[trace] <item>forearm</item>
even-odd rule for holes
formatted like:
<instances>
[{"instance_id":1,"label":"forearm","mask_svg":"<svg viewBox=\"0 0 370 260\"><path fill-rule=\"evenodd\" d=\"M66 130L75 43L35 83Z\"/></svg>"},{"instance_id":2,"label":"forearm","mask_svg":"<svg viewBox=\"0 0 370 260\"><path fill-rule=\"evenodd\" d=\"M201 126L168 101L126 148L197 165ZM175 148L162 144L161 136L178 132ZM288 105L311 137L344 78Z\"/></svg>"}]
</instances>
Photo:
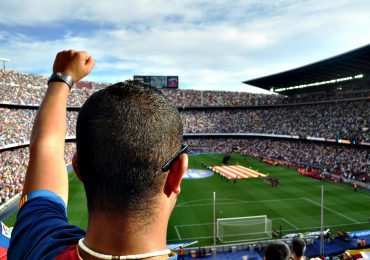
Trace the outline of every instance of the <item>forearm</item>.
<instances>
[{"instance_id":1,"label":"forearm","mask_svg":"<svg viewBox=\"0 0 370 260\"><path fill-rule=\"evenodd\" d=\"M61 153L62 155L64 152L64 147L66 131L66 111L67 101L69 94L69 89L68 85L62 82L50 82L46 94L36 116L33 127L30 142L30 150L39 149L43 147L43 149L52 149Z\"/></svg>"},{"instance_id":2,"label":"forearm","mask_svg":"<svg viewBox=\"0 0 370 260\"><path fill-rule=\"evenodd\" d=\"M69 87L65 83L59 82L50 82L47 91L35 119L32 131L30 143L30 158L23 190L23 196L34 190L43 189L55 191L62 197L66 203L68 200L68 178L64 158L64 149L66 130L66 111L67 101L69 94ZM55 175L52 179L47 176L40 176L40 173L46 173L50 176ZM53 168L49 168L49 161L53 161Z\"/></svg>"},{"instance_id":3,"label":"forearm","mask_svg":"<svg viewBox=\"0 0 370 260\"><path fill-rule=\"evenodd\" d=\"M42 189L52 191L61 197L67 204L68 198L68 176L64 159L64 148L66 132L66 109L69 92L69 87L66 83L52 80L49 84L46 94L36 116L34 123L30 141L30 158L27 170L23 191L23 196L33 191ZM70 76L74 82L79 81L91 71L94 65L94 60L84 51L78 51L70 50L58 53L54 61L53 70L54 73L63 73Z\"/></svg>"}]
</instances>

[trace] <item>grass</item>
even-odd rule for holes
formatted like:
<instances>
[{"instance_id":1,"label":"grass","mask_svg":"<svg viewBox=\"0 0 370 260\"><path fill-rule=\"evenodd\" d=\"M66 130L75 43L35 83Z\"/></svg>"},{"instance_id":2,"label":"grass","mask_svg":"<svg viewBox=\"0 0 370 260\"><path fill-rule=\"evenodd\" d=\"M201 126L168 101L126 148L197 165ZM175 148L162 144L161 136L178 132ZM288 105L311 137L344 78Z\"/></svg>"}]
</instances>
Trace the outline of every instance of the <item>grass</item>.
<instances>
[{"instance_id":1,"label":"grass","mask_svg":"<svg viewBox=\"0 0 370 260\"><path fill-rule=\"evenodd\" d=\"M222 218L243 217L247 216L266 215L272 220L272 228L277 230L281 227L283 234L311 231L316 231L320 229L320 217L321 185L324 185L324 218L325 228L330 228L335 234L339 228L346 231L366 229L370 228L368 220L370 214L367 208L370 202L370 193L361 190L354 192L350 186L318 181L300 175L297 171L283 167L272 166L262 163L253 157L247 157L247 166L262 173L267 173L280 179L281 187L272 187L260 179L242 179L234 183L216 175L201 179L183 179L182 184L182 191L169 223L168 234L168 243L199 240L199 245L213 244L213 206L212 202L213 192L216 192L216 218ZM87 216L86 201L82 185L73 173L70 173L70 192L68 208L69 222L83 228L87 228ZM223 157L221 154L205 154L203 155L190 155L189 168L205 169L200 162L204 161L211 165L220 165ZM243 164L244 156L233 154L229 162ZM5 222L11 227L14 223L14 216Z\"/></svg>"}]
</instances>

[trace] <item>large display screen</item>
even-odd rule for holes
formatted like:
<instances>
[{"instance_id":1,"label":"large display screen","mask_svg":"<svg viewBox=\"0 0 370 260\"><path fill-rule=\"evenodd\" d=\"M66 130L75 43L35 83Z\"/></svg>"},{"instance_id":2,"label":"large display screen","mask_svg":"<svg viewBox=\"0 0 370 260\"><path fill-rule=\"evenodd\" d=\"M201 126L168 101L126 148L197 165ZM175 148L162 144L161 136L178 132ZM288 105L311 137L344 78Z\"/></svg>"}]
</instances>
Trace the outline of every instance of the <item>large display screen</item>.
<instances>
[{"instance_id":1,"label":"large display screen","mask_svg":"<svg viewBox=\"0 0 370 260\"><path fill-rule=\"evenodd\" d=\"M178 76L134 76L134 80L138 80L144 82L144 83L149 85L154 88L177 88L179 87L179 83Z\"/></svg>"}]
</instances>

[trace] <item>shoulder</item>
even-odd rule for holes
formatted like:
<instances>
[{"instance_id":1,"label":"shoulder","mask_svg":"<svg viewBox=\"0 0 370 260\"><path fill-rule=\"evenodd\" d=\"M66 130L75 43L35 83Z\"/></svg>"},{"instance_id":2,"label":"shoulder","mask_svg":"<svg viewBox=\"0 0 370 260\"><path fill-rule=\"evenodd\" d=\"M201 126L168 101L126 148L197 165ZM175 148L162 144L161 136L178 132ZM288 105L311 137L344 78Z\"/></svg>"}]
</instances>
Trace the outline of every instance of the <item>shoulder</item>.
<instances>
[{"instance_id":1,"label":"shoulder","mask_svg":"<svg viewBox=\"0 0 370 260\"><path fill-rule=\"evenodd\" d=\"M76 244L67 247L55 257L55 260L78 260L82 259L79 254L78 251L78 245Z\"/></svg>"},{"instance_id":2,"label":"shoulder","mask_svg":"<svg viewBox=\"0 0 370 260\"><path fill-rule=\"evenodd\" d=\"M52 192L48 191L34 191L28 195L23 201L24 203L19 210L16 222L12 234L8 253L9 259L30 259L53 258L70 245L77 244L78 239L84 236L85 232L81 229L73 225L68 224L66 210L66 206L64 202L59 196Z\"/></svg>"}]
</instances>

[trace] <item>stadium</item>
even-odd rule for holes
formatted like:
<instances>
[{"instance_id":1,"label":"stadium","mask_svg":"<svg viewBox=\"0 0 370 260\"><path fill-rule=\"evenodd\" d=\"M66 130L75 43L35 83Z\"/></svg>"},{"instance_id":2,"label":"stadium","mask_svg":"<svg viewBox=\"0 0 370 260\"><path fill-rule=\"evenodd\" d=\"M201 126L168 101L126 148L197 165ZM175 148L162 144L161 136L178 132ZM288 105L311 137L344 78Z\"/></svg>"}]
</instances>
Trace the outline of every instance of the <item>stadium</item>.
<instances>
[{"instance_id":1,"label":"stadium","mask_svg":"<svg viewBox=\"0 0 370 260\"><path fill-rule=\"evenodd\" d=\"M262 251L268 241L278 238L288 241L294 236L304 237L308 246L308 256L338 256L346 250L357 248L358 233L370 244L369 212L367 206L370 200L370 44L354 50L291 70L255 79L247 80L243 83L274 91L275 95L255 94L241 92L185 90L162 85L162 91L173 104L178 107L184 126L184 143L189 145L190 160L186 178L182 183L182 192L171 218L168 233L168 244L175 248L179 245L186 246L186 257L200 257L206 259L217 252L219 259L235 259L245 255L251 258L262 259ZM47 79L41 76L2 69L0 73L0 128L1 220L9 226L13 226L29 156L28 149L33 120L45 92ZM75 131L78 112L85 100L94 92L107 85L95 82L79 82L72 92L68 102L65 159L69 171L70 193L68 208L71 223L86 229L87 223L87 212L83 187L69 166L75 149Z\"/></svg>"}]
</instances>

